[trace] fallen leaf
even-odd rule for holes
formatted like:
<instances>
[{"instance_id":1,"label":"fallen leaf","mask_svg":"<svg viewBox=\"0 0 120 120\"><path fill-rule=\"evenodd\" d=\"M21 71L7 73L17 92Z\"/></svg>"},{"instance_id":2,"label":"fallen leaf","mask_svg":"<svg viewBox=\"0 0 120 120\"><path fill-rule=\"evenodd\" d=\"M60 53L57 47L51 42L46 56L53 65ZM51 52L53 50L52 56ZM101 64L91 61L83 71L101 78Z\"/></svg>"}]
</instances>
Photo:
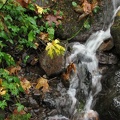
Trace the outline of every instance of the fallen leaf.
<instances>
[{"instance_id":1,"label":"fallen leaf","mask_svg":"<svg viewBox=\"0 0 120 120\"><path fill-rule=\"evenodd\" d=\"M32 0L16 0L21 6L26 8L31 1Z\"/></svg>"},{"instance_id":2,"label":"fallen leaf","mask_svg":"<svg viewBox=\"0 0 120 120\"><path fill-rule=\"evenodd\" d=\"M27 113L23 110L22 109L19 113L17 109L14 109L13 114L17 115L20 114L18 115L23 115Z\"/></svg>"},{"instance_id":3,"label":"fallen leaf","mask_svg":"<svg viewBox=\"0 0 120 120\"><path fill-rule=\"evenodd\" d=\"M73 71L76 72L76 67L74 63L72 63L68 65L67 68L66 72L63 73L62 76L61 76L63 80L69 80L71 72Z\"/></svg>"},{"instance_id":4,"label":"fallen leaf","mask_svg":"<svg viewBox=\"0 0 120 120\"><path fill-rule=\"evenodd\" d=\"M62 16L56 15L57 16L53 15L50 15L50 14L46 16L46 20L47 20L49 25L52 25L52 23L55 23L56 26L60 25L61 23L60 19L61 21L63 19Z\"/></svg>"},{"instance_id":5,"label":"fallen leaf","mask_svg":"<svg viewBox=\"0 0 120 120\"><path fill-rule=\"evenodd\" d=\"M31 88L31 83L25 78L21 78L20 81L20 83L22 87L26 93L29 93L29 89Z\"/></svg>"},{"instance_id":6,"label":"fallen leaf","mask_svg":"<svg viewBox=\"0 0 120 120\"><path fill-rule=\"evenodd\" d=\"M5 95L6 93L6 91L4 87L2 87L2 79L0 77L0 95Z\"/></svg>"},{"instance_id":7,"label":"fallen leaf","mask_svg":"<svg viewBox=\"0 0 120 120\"><path fill-rule=\"evenodd\" d=\"M6 93L6 91L4 87L0 87L0 95L5 95Z\"/></svg>"},{"instance_id":8,"label":"fallen leaf","mask_svg":"<svg viewBox=\"0 0 120 120\"><path fill-rule=\"evenodd\" d=\"M83 11L87 14L93 13L92 12L92 5L86 0L84 0L83 5L82 3L83 9Z\"/></svg>"},{"instance_id":9,"label":"fallen leaf","mask_svg":"<svg viewBox=\"0 0 120 120\"><path fill-rule=\"evenodd\" d=\"M37 13L42 14L43 12L43 8L41 7L36 4L35 4L37 11Z\"/></svg>"},{"instance_id":10,"label":"fallen leaf","mask_svg":"<svg viewBox=\"0 0 120 120\"><path fill-rule=\"evenodd\" d=\"M38 79L38 82L36 86L36 89L38 89L42 88L43 93L48 92L49 92L49 87L48 80L42 77Z\"/></svg>"},{"instance_id":11,"label":"fallen leaf","mask_svg":"<svg viewBox=\"0 0 120 120\"><path fill-rule=\"evenodd\" d=\"M73 69L75 73L76 71L76 67L74 63L72 63L68 65L67 69L67 73L70 73Z\"/></svg>"},{"instance_id":12,"label":"fallen leaf","mask_svg":"<svg viewBox=\"0 0 120 120\"><path fill-rule=\"evenodd\" d=\"M39 36L40 39L47 43L48 41L49 43L48 37L48 33L42 32L41 32Z\"/></svg>"},{"instance_id":13,"label":"fallen leaf","mask_svg":"<svg viewBox=\"0 0 120 120\"><path fill-rule=\"evenodd\" d=\"M18 64L17 66L12 66L6 69L8 70L10 75L17 75L18 73L19 70L20 72L21 68Z\"/></svg>"}]
</instances>

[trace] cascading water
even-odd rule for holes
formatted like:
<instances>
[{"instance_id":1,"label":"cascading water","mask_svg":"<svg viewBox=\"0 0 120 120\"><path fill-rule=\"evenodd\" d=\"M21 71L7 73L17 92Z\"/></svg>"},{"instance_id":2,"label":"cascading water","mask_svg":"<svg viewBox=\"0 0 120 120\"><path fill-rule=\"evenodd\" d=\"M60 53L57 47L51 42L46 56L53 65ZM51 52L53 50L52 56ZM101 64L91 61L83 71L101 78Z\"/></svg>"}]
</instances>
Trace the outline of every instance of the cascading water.
<instances>
[{"instance_id":1,"label":"cascading water","mask_svg":"<svg viewBox=\"0 0 120 120\"><path fill-rule=\"evenodd\" d=\"M86 103L84 107L84 115L82 119L74 119L77 120L89 120L90 115L96 119L94 120L98 120L98 116L97 112L93 111L92 108L94 97L100 92L102 88L101 81L101 76L98 70L98 61L96 57L96 52L99 47L102 43L103 41L108 39L111 38L110 29L112 23L111 23L106 31L101 30L96 32L92 34L84 45L79 43L74 43L74 45L72 47L72 53L68 58L66 64L67 67L69 63L75 63L76 65L76 69L77 69L76 73L74 73L70 79L70 86L68 90L63 94L67 94L71 99L72 103L69 109L69 114L71 114L73 115L76 111L75 107L77 100L75 96L76 96L76 88L78 87L79 81L79 74L80 74L79 67L81 64L85 66L91 74L92 82L91 86L91 90L87 96ZM120 7L117 6L120 1L118 0L113 0L114 14L112 20L112 22L117 12L120 8ZM61 118L57 116L53 116L55 117L49 117L49 120L59 120L63 119L64 120L68 120L67 118L62 116ZM77 57L78 61L80 60L80 64L78 63L77 65L75 62Z\"/></svg>"}]
</instances>

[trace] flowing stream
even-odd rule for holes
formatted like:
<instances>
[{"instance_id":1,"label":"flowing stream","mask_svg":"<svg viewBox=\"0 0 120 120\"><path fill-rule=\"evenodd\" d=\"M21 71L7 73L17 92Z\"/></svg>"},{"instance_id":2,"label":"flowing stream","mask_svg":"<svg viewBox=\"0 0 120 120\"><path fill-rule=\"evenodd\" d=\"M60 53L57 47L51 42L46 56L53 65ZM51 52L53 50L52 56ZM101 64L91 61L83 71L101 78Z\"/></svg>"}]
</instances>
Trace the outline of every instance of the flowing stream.
<instances>
[{"instance_id":1,"label":"flowing stream","mask_svg":"<svg viewBox=\"0 0 120 120\"><path fill-rule=\"evenodd\" d=\"M105 31L101 30L96 32L91 35L85 44L81 44L77 42L73 44L72 49L73 50L71 55L68 57L67 61L66 66L70 63L74 62L76 59L77 57L78 61L80 58L80 63L83 65L85 65L87 69L91 74L92 81L91 88L90 92L88 94L86 99L86 103L84 107L84 115L82 119L79 118L78 120L89 120L90 115L91 115L96 119L94 120L98 120L98 116L97 112L92 110L93 101L95 96L102 90L101 79L102 76L100 74L98 70L98 61L96 57L96 52L99 47L102 43L103 41L108 39L111 38L110 29L111 26L113 22L115 16L117 12L120 8L119 6L118 8L118 3L120 3L120 1L118 0L113 0L113 4L114 12L113 18L111 19L112 21L107 30ZM69 109L69 113L72 114L73 114L76 112L75 107L77 100L75 96L76 96L76 88L78 87L79 81L77 76L80 74L79 68L80 64L76 64L77 71L71 78L70 85L69 89L68 89L66 94L71 98L72 103ZM68 118L61 116L63 117L56 116L52 116L54 117L49 117L49 120L68 120ZM75 120L77 120L76 118Z\"/></svg>"}]
</instances>

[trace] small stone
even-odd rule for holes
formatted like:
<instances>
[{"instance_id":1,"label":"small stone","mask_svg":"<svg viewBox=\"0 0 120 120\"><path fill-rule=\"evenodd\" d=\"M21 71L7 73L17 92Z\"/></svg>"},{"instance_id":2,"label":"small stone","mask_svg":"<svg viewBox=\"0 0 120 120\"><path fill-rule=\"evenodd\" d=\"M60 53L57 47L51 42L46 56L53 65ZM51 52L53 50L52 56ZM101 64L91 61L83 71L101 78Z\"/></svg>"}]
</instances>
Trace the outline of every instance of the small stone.
<instances>
[{"instance_id":1,"label":"small stone","mask_svg":"<svg viewBox=\"0 0 120 120\"><path fill-rule=\"evenodd\" d=\"M38 108L39 106L35 99L34 99L31 97L29 97L29 103L32 108Z\"/></svg>"}]
</instances>

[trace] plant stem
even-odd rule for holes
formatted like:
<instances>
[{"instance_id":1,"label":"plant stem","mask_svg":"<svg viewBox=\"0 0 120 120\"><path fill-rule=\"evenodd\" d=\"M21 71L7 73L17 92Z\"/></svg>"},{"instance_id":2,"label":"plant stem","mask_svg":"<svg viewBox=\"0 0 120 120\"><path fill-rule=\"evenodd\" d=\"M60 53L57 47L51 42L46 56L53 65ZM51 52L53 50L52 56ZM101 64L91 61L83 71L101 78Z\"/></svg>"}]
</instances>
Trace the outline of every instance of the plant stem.
<instances>
[{"instance_id":1,"label":"plant stem","mask_svg":"<svg viewBox=\"0 0 120 120\"><path fill-rule=\"evenodd\" d=\"M74 34L72 35L74 36L72 36L65 41L68 41L72 39L79 34L79 32L83 29L84 25L85 24L83 24L78 31ZM89 18L88 16L84 22L86 22Z\"/></svg>"}]
</instances>

